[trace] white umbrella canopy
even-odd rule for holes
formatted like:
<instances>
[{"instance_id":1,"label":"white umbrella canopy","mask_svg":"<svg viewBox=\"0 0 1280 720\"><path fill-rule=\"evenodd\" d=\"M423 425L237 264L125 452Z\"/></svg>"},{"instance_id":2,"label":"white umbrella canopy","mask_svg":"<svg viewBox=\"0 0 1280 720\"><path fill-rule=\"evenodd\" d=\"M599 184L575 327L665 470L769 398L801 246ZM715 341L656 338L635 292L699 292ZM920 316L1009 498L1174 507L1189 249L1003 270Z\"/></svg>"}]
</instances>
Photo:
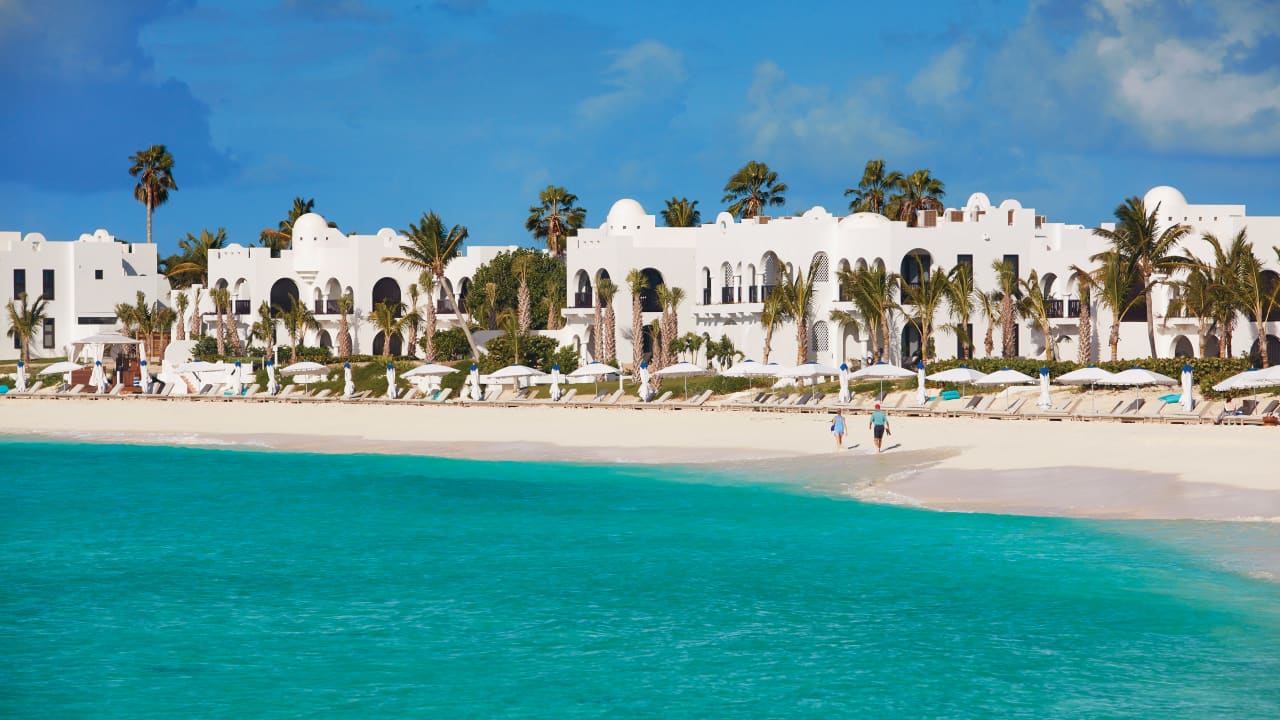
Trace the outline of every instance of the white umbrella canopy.
<instances>
[{"instance_id":1,"label":"white umbrella canopy","mask_svg":"<svg viewBox=\"0 0 1280 720\"><path fill-rule=\"evenodd\" d=\"M598 378L605 375L618 374L620 371L616 368L600 362L592 362L581 366L566 375L569 377L593 377Z\"/></svg>"},{"instance_id":2,"label":"white umbrella canopy","mask_svg":"<svg viewBox=\"0 0 1280 720\"><path fill-rule=\"evenodd\" d=\"M268 380L268 384L267 389L268 395L273 396L278 394L280 390L280 386L276 378L275 369L275 362L271 359L267 359L265 363Z\"/></svg>"},{"instance_id":3,"label":"white umbrella canopy","mask_svg":"<svg viewBox=\"0 0 1280 720\"><path fill-rule=\"evenodd\" d=\"M91 351L95 359L102 359L105 347L113 345L127 345L138 346L141 352L141 341L118 333L107 333L87 337L72 343L72 350L71 357L78 358L87 348Z\"/></svg>"},{"instance_id":4,"label":"white umbrella canopy","mask_svg":"<svg viewBox=\"0 0 1280 720\"><path fill-rule=\"evenodd\" d=\"M319 363L308 361L302 361L288 366L279 370L283 376L328 374L328 370L326 366Z\"/></svg>"},{"instance_id":5,"label":"white umbrella canopy","mask_svg":"<svg viewBox=\"0 0 1280 720\"><path fill-rule=\"evenodd\" d=\"M1101 381L1097 384L1120 386L1172 385L1177 385L1178 381L1170 377L1142 368L1134 367L1115 374L1110 378Z\"/></svg>"},{"instance_id":6,"label":"white umbrella canopy","mask_svg":"<svg viewBox=\"0 0 1280 720\"><path fill-rule=\"evenodd\" d=\"M552 368L551 379L549 390L549 396L554 401L558 401L561 396L561 389L560 385L563 380L563 376L559 364L553 364Z\"/></svg>"},{"instance_id":7,"label":"white umbrella canopy","mask_svg":"<svg viewBox=\"0 0 1280 720\"><path fill-rule=\"evenodd\" d=\"M151 376L147 360L141 360L139 366L139 375L140 389L143 394L150 394Z\"/></svg>"},{"instance_id":8,"label":"white umbrella canopy","mask_svg":"<svg viewBox=\"0 0 1280 720\"><path fill-rule=\"evenodd\" d=\"M478 367L474 362L470 367L470 371L467 382L470 388L470 395L472 400L477 402L481 400L483 396L480 388Z\"/></svg>"},{"instance_id":9,"label":"white umbrella canopy","mask_svg":"<svg viewBox=\"0 0 1280 720\"><path fill-rule=\"evenodd\" d=\"M429 363L418 366L402 374L401 377L406 379L416 377L439 377L461 371L449 366L433 363Z\"/></svg>"},{"instance_id":10,"label":"white umbrella canopy","mask_svg":"<svg viewBox=\"0 0 1280 720\"><path fill-rule=\"evenodd\" d=\"M1034 378L1018 371L1007 368L1004 368L996 372L990 374L974 382L977 385L992 386L1022 384L1034 382Z\"/></svg>"},{"instance_id":11,"label":"white umbrella canopy","mask_svg":"<svg viewBox=\"0 0 1280 720\"><path fill-rule=\"evenodd\" d=\"M639 378L639 384L638 395L641 401L646 402L652 398L654 393L649 384L652 376L649 370L647 361L642 361L640 367L638 374Z\"/></svg>"},{"instance_id":12,"label":"white umbrella canopy","mask_svg":"<svg viewBox=\"0 0 1280 720\"><path fill-rule=\"evenodd\" d=\"M1058 377L1056 382L1060 384L1079 385L1089 385L1091 388L1113 377L1113 373L1094 366L1089 366L1068 372ZM1092 391L1090 392L1092 410L1096 413L1096 397Z\"/></svg>"},{"instance_id":13,"label":"white umbrella canopy","mask_svg":"<svg viewBox=\"0 0 1280 720\"><path fill-rule=\"evenodd\" d=\"M927 397L925 385L926 379L926 372L923 362L918 361L916 373L917 375L917 404L923 406L927 401Z\"/></svg>"},{"instance_id":14,"label":"white umbrella canopy","mask_svg":"<svg viewBox=\"0 0 1280 720\"><path fill-rule=\"evenodd\" d=\"M1040 396L1038 402L1038 407L1042 410L1046 410L1052 407L1052 401L1050 393L1050 379L1049 372L1047 368L1042 367L1039 373L1040 385Z\"/></svg>"},{"instance_id":15,"label":"white umbrella canopy","mask_svg":"<svg viewBox=\"0 0 1280 720\"><path fill-rule=\"evenodd\" d=\"M1212 387L1215 391L1224 392L1255 389L1280 385L1280 366L1273 367L1261 370L1255 369L1250 369L1227 378Z\"/></svg>"},{"instance_id":16,"label":"white umbrella canopy","mask_svg":"<svg viewBox=\"0 0 1280 720\"><path fill-rule=\"evenodd\" d=\"M656 375L661 377L684 378L684 389L686 401L688 397L687 378L693 376L697 376L709 374L709 371L694 364L683 361L664 368L656 372Z\"/></svg>"},{"instance_id":17,"label":"white umbrella canopy","mask_svg":"<svg viewBox=\"0 0 1280 720\"><path fill-rule=\"evenodd\" d=\"M90 383L95 389L95 394L102 394L106 392L107 379L105 371L100 360L96 360L91 377Z\"/></svg>"},{"instance_id":18,"label":"white umbrella canopy","mask_svg":"<svg viewBox=\"0 0 1280 720\"><path fill-rule=\"evenodd\" d=\"M985 377L986 374L970 368L966 366L962 366L927 375L926 378L931 381L938 382L965 383L973 383Z\"/></svg>"},{"instance_id":19,"label":"white umbrella canopy","mask_svg":"<svg viewBox=\"0 0 1280 720\"><path fill-rule=\"evenodd\" d=\"M542 377L548 374L537 369L522 365L516 364L512 364L488 375L492 379L510 379L515 380L528 377Z\"/></svg>"},{"instance_id":20,"label":"white umbrella canopy","mask_svg":"<svg viewBox=\"0 0 1280 720\"><path fill-rule=\"evenodd\" d=\"M233 395L240 396L244 391L244 369L241 362L237 361L234 366L235 368L233 375L232 385Z\"/></svg>"},{"instance_id":21,"label":"white umbrella canopy","mask_svg":"<svg viewBox=\"0 0 1280 720\"><path fill-rule=\"evenodd\" d=\"M784 368L777 372L778 377L805 379L814 379L825 376L835 376L840 373L840 369L827 365L814 362L810 362L788 368Z\"/></svg>"},{"instance_id":22,"label":"white umbrella canopy","mask_svg":"<svg viewBox=\"0 0 1280 720\"><path fill-rule=\"evenodd\" d=\"M847 363L842 363L840 367L839 384L840 382L839 397L839 403L849 403L852 398L849 388L849 381L850 373Z\"/></svg>"},{"instance_id":23,"label":"white umbrella canopy","mask_svg":"<svg viewBox=\"0 0 1280 720\"><path fill-rule=\"evenodd\" d=\"M883 380L888 379L902 379L915 377L917 372L884 362L879 362L860 369L850 374L850 380L873 379L881 380L880 391L883 395Z\"/></svg>"},{"instance_id":24,"label":"white umbrella canopy","mask_svg":"<svg viewBox=\"0 0 1280 720\"><path fill-rule=\"evenodd\" d=\"M74 362L66 361L61 361L52 364L42 369L39 375L42 376L58 374L66 374L83 368L84 366Z\"/></svg>"}]
</instances>

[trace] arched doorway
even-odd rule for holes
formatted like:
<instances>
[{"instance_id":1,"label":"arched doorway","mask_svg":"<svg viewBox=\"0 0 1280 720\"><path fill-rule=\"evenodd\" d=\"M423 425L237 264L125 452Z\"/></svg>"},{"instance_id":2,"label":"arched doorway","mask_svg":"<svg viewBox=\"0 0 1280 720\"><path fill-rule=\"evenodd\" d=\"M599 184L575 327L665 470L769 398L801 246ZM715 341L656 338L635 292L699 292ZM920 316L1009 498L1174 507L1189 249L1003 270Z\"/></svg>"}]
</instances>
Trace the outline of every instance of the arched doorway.
<instances>
[{"instance_id":1,"label":"arched doorway","mask_svg":"<svg viewBox=\"0 0 1280 720\"><path fill-rule=\"evenodd\" d=\"M300 301L300 295L297 284L292 280L285 277L276 281L272 286L270 294L270 301L272 312L289 311Z\"/></svg>"},{"instance_id":2,"label":"arched doorway","mask_svg":"<svg viewBox=\"0 0 1280 720\"><path fill-rule=\"evenodd\" d=\"M654 268L645 268L641 271L647 281L646 286L640 293L641 306L642 312L658 312L662 310L657 297L657 287L665 284L662 274ZM647 343L646 347L651 347L651 338Z\"/></svg>"},{"instance_id":3,"label":"arched doorway","mask_svg":"<svg viewBox=\"0 0 1280 720\"><path fill-rule=\"evenodd\" d=\"M1186 336L1180 335L1173 340L1171 351L1172 357L1179 358L1189 358L1194 357L1194 348L1192 342Z\"/></svg>"},{"instance_id":4,"label":"arched doorway","mask_svg":"<svg viewBox=\"0 0 1280 720\"><path fill-rule=\"evenodd\" d=\"M333 340L328 330L322 330L319 334L317 340L318 347L332 349L333 347Z\"/></svg>"},{"instance_id":5,"label":"arched doorway","mask_svg":"<svg viewBox=\"0 0 1280 720\"><path fill-rule=\"evenodd\" d=\"M371 308L376 308L380 303L385 303L394 308L399 308L402 303L401 289L396 279L385 277L380 279L374 284L371 295ZM397 311L397 317L401 314Z\"/></svg>"},{"instance_id":6,"label":"arched doorway","mask_svg":"<svg viewBox=\"0 0 1280 720\"><path fill-rule=\"evenodd\" d=\"M915 249L905 255L900 264L900 273L904 284L917 287L921 284L922 279L928 275L931 269L932 259L931 255L928 251L921 249Z\"/></svg>"},{"instance_id":7,"label":"arched doorway","mask_svg":"<svg viewBox=\"0 0 1280 720\"><path fill-rule=\"evenodd\" d=\"M1270 365L1275 365L1280 363L1280 339L1273 335L1268 334L1266 337L1267 358ZM1262 367L1259 341L1255 340L1251 346L1249 355L1252 367Z\"/></svg>"},{"instance_id":8,"label":"arched doorway","mask_svg":"<svg viewBox=\"0 0 1280 720\"><path fill-rule=\"evenodd\" d=\"M1204 356L1207 357L1218 357L1220 353L1220 341L1216 335L1208 335L1206 338Z\"/></svg>"},{"instance_id":9,"label":"arched doorway","mask_svg":"<svg viewBox=\"0 0 1280 720\"><path fill-rule=\"evenodd\" d=\"M574 308L593 308L592 285L590 277L585 270L579 270L575 275L575 279Z\"/></svg>"},{"instance_id":10,"label":"arched doorway","mask_svg":"<svg viewBox=\"0 0 1280 720\"><path fill-rule=\"evenodd\" d=\"M461 310L465 311L468 306L468 298L470 294L472 284L470 278L464 277L460 281L457 299Z\"/></svg>"},{"instance_id":11,"label":"arched doorway","mask_svg":"<svg viewBox=\"0 0 1280 720\"><path fill-rule=\"evenodd\" d=\"M920 335L915 326L907 323L902 329L901 338L901 352L900 359L905 367L908 363L914 367L915 362L921 359L921 340Z\"/></svg>"},{"instance_id":12,"label":"arched doorway","mask_svg":"<svg viewBox=\"0 0 1280 720\"><path fill-rule=\"evenodd\" d=\"M373 355L382 355L386 354L385 347L386 339L385 332L379 331L374 339L373 346ZM402 339L399 333L396 333L391 336L390 353L393 356L399 356L403 354L403 346Z\"/></svg>"}]
</instances>

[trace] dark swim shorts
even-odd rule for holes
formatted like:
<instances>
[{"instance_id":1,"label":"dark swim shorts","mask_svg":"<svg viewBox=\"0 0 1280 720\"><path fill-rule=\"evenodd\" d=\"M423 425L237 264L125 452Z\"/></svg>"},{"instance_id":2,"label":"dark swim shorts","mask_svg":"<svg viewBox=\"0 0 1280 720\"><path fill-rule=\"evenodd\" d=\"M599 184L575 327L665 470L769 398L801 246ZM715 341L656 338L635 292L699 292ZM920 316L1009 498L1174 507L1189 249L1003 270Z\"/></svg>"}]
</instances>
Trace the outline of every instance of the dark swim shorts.
<instances>
[{"instance_id":1,"label":"dark swim shorts","mask_svg":"<svg viewBox=\"0 0 1280 720\"><path fill-rule=\"evenodd\" d=\"M874 439L882 439L884 434L885 429L885 425L873 425Z\"/></svg>"}]
</instances>

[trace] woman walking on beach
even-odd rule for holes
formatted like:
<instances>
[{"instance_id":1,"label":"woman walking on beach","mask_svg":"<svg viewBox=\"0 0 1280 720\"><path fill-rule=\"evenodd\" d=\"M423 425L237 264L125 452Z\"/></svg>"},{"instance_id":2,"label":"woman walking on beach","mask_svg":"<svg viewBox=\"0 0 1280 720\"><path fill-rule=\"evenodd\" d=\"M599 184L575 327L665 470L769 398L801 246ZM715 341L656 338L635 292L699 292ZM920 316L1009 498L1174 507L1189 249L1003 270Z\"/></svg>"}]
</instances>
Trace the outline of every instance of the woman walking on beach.
<instances>
[{"instance_id":1,"label":"woman walking on beach","mask_svg":"<svg viewBox=\"0 0 1280 720\"><path fill-rule=\"evenodd\" d=\"M883 436L891 433L886 413L882 411L878 402L870 418L869 426L873 431L874 443L878 453L881 451Z\"/></svg>"},{"instance_id":2,"label":"woman walking on beach","mask_svg":"<svg viewBox=\"0 0 1280 720\"><path fill-rule=\"evenodd\" d=\"M841 412L837 409L831 422L830 429L835 438L837 451L843 448L843 439L845 432L845 421Z\"/></svg>"}]
</instances>

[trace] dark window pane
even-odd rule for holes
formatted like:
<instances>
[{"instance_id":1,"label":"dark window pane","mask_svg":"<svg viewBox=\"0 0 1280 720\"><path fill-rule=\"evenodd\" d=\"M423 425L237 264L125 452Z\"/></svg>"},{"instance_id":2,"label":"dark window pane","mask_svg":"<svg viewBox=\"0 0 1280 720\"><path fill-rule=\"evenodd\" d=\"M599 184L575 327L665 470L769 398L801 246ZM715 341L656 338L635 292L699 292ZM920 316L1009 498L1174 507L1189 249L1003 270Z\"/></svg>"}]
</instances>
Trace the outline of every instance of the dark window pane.
<instances>
[{"instance_id":1,"label":"dark window pane","mask_svg":"<svg viewBox=\"0 0 1280 720\"><path fill-rule=\"evenodd\" d=\"M55 274L53 269L45 269L43 272L43 295L44 299L50 301L55 299Z\"/></svg>"}]
</instances>

